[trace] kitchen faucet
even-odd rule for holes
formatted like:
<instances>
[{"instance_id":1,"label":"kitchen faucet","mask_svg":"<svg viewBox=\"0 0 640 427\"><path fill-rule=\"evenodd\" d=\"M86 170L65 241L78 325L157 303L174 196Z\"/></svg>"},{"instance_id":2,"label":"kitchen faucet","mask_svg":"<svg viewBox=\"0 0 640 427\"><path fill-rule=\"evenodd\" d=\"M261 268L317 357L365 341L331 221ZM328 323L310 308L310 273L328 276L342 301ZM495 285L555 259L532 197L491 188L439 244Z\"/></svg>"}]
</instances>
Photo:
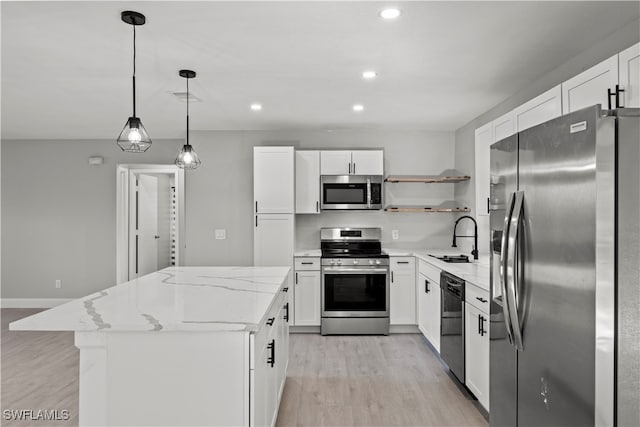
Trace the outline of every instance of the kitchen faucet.
<instances>
[{"instance_id":1,"label":"kitchen faucet","mask_svg":"<svg viewBox=\"0 0 640 427\"><path fill-rule=\"evenodd\" d=\"M456 242L456 237L474 237L474 247L471 253L475 259L473 260L478 260L478 233L477 224L476 220L472 217L467 215L464 215L457 219L454 226L453 235L453 240L452 247L457 247ZM458 224L461 220L467 218L474 222L474 236L466 235L456 235L456 229Z\"/></svg>"}]
</instances>

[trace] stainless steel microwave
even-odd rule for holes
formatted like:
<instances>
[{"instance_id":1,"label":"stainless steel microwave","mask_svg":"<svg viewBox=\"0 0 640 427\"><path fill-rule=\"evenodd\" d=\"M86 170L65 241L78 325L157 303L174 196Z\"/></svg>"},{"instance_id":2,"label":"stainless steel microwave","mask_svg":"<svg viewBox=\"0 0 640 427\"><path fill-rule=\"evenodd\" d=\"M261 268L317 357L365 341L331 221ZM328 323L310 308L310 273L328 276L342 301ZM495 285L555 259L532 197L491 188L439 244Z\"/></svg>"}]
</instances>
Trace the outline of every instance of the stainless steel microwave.
<instances>
[{"instance_id":1,"label":"stainless steel microwave","mask_svg":"<svg viewBox=\"0 0 640 427\"><path fill-rule=\"evenodd\" d=\"M321 209L326 210L378 210L382 209L382 187L383 177L379 175L372 175L368 176L358 175L321 175Z\"/></svg>"}]
</instances>

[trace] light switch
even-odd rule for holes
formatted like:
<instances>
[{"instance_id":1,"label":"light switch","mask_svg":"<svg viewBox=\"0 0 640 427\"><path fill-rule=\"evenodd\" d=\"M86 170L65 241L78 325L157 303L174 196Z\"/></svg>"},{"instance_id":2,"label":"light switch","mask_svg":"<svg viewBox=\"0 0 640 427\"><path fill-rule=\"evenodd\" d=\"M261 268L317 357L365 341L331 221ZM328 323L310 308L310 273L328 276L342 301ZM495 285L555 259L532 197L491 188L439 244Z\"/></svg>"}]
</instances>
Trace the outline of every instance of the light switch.
<instances>
[{"instance_id":1,"label":"light switch","mask_svg":"<svg viewBox=\"0 0 640 427\"><path fill-rule=\"evenodd\" d=\"M218 240L222 240L226 239L226 229L216 229L215 232L215 239Z\"/></svg>"},{"instance_id":2,"label":"light switch","mask_svg":"<svg viewBox=\"0 0 640 427\"><path fill-rule=\"evenodd\" d=\"M392 239L394 240L398 240L399 238L399 230L392 230Z\"/></svg>"}]
</instances>

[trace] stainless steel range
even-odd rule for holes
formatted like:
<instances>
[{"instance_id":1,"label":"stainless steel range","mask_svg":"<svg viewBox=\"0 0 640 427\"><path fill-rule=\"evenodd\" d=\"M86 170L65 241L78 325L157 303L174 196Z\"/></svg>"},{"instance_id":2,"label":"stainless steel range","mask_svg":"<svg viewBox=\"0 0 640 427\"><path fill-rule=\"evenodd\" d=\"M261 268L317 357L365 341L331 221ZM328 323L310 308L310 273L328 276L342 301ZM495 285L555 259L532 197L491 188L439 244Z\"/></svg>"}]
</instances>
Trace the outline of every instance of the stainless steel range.
<instances>
[{"instance_id":1,"label":"stainless steel range","mask_svg":"<svg viewBox=\"0 0 640 427\"><path fill-rule=\"evenodd\" d=\"M350 334L370 334L387 335L389 331L389 256L381 251L381 228L322 228L321 233L321 275L322 279L321 290L322 309L321 314L321 335Z\"/></svg>"}]
</instances>

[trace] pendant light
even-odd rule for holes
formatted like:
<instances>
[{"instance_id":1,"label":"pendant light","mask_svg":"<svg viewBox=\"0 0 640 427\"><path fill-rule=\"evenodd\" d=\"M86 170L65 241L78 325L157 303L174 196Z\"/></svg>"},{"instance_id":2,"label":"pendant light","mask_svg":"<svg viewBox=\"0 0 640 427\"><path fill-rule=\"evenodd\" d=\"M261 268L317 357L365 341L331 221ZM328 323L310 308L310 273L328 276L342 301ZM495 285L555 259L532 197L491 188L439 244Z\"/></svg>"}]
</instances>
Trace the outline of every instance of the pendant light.
<instances>
[{"instance_id":1,"label":"pendant light","mask_svg":"<svg viewBox=\"0 0 640 427\"><path fill-rule=\"evenodd\" d=\"M196 72L189 70L180 70L178 74L186 79L187 95L186 99L187 103L186 130L186 143L177 157L174 163L179 167L185 169L196 169L201 163L200 158L189 143L189 78L195 78Z\"/></svg>"},{"instance_id":2,"label":"pendant light","mask_svg":"<svg viewBox=\"0 0 640 427\"><path fill-rule=\"evenodd\" d=\"M146 19L144 15L133 11L125 11L121 13L121 21L133 26L133 115L129 117L123 129L117 139L117 143L123 151L139 153L144 152L149 148L152 143L146 130L142 124L140 118L136 116L136 96L135 73L136 49L136 26L145 25Z\"/></svg>"}]
</instances>

